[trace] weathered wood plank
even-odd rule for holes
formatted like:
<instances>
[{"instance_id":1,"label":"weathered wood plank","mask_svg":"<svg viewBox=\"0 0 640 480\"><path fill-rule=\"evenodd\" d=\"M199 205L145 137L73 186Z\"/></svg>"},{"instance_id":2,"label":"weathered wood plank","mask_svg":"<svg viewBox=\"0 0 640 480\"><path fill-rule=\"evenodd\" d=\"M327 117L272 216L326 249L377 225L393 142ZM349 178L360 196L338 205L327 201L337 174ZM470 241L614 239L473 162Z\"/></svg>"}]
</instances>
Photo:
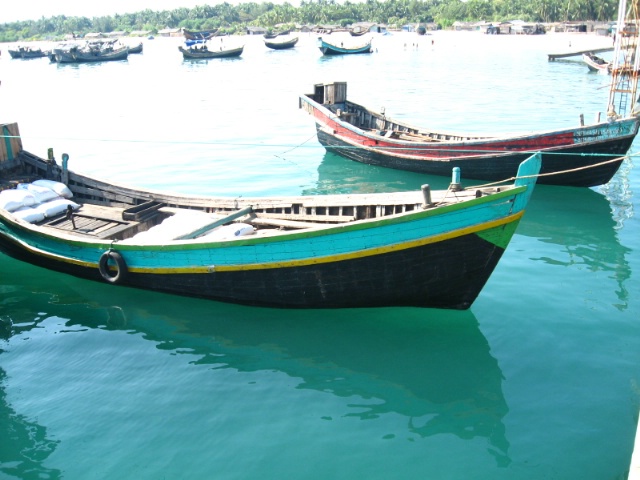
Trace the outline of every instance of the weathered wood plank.
<instances>
[{"instance_id":1,"label":"weathered wood plank","mask_svg":"<svg viewBox=\"0 0 640 480\"><path fill-rule=\"evenodd\" d=\"M256 225L268 226L272 226L295 229L310 229L327 228L331 225L322 225L315 222L306 222L290 220L282 220L269 217L258 217L250 219L249 223Z\"/></svg>"},{"instance_id":2,"label":"weathered wood plank","mask_svg":"<svg viewBox=\"0 0 640 480\"><path fill-rule=\"evenodd\" d=\"M4 163L8 161L8 158L6 146L6 142L4 136L4 124L0 124L0 137L1 135L0 142L0 163Z\"/></svg>"},{"instance_id":3,"label":"weathered wood plank","mask_svg":"<svg viewBox=\"0 0 640 480\"><path fill-rule=\"evenodd\" d=\"M343 223L350 222L355 220L355 216L337 215L316 215L294 214L256 213L257 218L278 220L299 221L317 222L338 223Z\"/></svg>"},{"instance_id":4,"label":"weathered wood plank","mask_svg":"<svg viewBox=\"0 0 640 480\"><path fill-rule=\"evenodd\" d=\"M605 48L600 48L584 50L562 53L548 54L548 61L554 61L558 59L571 57L576 56L580 56L587 53L599 53L604 52L613 51L613 47L603 47Z\"/></svg>"}]
</instances>

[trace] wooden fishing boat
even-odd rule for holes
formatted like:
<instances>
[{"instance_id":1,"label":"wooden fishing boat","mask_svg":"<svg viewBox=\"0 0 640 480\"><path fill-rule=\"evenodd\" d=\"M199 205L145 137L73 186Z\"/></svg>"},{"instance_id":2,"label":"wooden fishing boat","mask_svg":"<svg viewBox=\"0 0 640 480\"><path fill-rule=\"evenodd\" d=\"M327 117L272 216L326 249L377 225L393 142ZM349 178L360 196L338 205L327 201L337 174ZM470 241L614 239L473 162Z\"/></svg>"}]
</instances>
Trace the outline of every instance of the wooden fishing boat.
<instances>
[{"instance_id":1,"label":"wooden fishing boat","mask_svg":"<svg viewBox=\"0 0 640 480\"><path fill-rule=\"evenodd\" d=\"M292 38L278 39L280 38L272 39L264 39L265 46L269 48L277 50L288 49L292 48L296 45L298 41L298 37L290 37Z\"/></svg>"},{"instance_id":2,"label":"wooden fishing boat","mask_svg":"<svg viewBox=\"0 0 640 480\"><path fill-rule=\"evenodd\" d=\"M140 42L136 45L127 47L129 48L129 54L139 54L143 52L143 44L144 43Z\"/></svg>"},{"instance_id":3,"label":"wooden fishing boat","mask_svg":"<svg viewBox=\"0 0 640 480\"><path fill-rule=\"evenodd\" d=\"M370 38L366 43L355 45L345 45L342 40L339 45L330 43L326 41L320 36L318 39L319 44L319 48L324 55L333 55L356 54L362 54L371 53L372 49L371 45L372 41Z\"/></svg>"},{"instance_id":4,"label":"wooden fishing boat","mask_svg":"<svg viewBox=\"0 0 640 480\"><path fill-rule=\"evenodd\" d=\"M266 198L182 196L115 185L68 170L68 155L62 155L62 166L22 150L17 124L2 126L7 146L0 168L3 187L13 187L0 194L0 249L11 256L42 267L101 282L243 304L295 308L377 307L402 305L459 309L467 309L483 288L512 237L532 193L540 163L539 154L522 163L517 178L508 184L463 188L455 171L448 191L431 191L427 185L417 191L374 194L325 195ZM16 198L22 191L39 195L44 186L65 197L30 206ZM54 211L48 202L56 202Z\"/></svg>"},{"instance_id":5,"label":"wooden fishing boat","mask_svg":"<svg viewBox=\"0 0 640 480\"><path fill-rule=\"evenodd\" d=\"M345 81L314 85L314 92L300 96L300 106L315 119L318 140L326 149L344 157L363 163L436 175L448 175L452 167L459 167L467 178L490 180L509 178L516 174L519 164L533 152L542 151L542 176L538 182L549 184L588 187L607 183L617 171L638 132L640 120L635 112L628 116L609 115L606 121L590 125L511 136L493 137L436 131L411 125L391 118L385 112L377 112L348 100Z\"/></svg>"},{"instance_id":6,"label":"wooden fishing boat","mask_svg":"<svg viewBox=\"0 0 640 480\"><path fill-rule=\"evenodd\" d=\"M292 30L284 30L286 31L272 32L268 32L263 35L264 40L265 39L273 39L278 37L279 36L285 36L290 34Z\"/></svg>"},{"instance_id":7,"label":"wooden fishing boat","mask_svg":"<svg viewBox=\"0 0 640 480\"><path fill-rule=\"evenodd\" d=\"M602 73L609 73L611 68L611 64L600 57L592 53L586 53L581 56L584 62L590 71Z\"/></svg>"},{"instance_id":8,"label":"wooden fishing boat","mask_svg":"<svg viewBox=\"0 0 640 480\"><path fill-rule=\"evenodd\" d=\"M182 54L184 59L205 59L222 58L239 57L243 52L244 46L225 49L223 49L221 45L219 50L211 50L205 45L199 46L196 44L186 48L181 46L177 47Z\"/></svg>"},{"instance_id":9,"label":"wooden fishing boat","mask_svg":"<svg viewBox=\"0 0 640 480\"><path fill-rule=\"evenodd\" d=\"M188 30L184 29L183 32L185 39L192 40L207 40L214 37L218 35L218 29L209 30L195 31Z\"/></svg>"},{"instance_id":10,"label":"wooden fishing boat","mask_svg":"<svg viewBox=\"0 0 640 480\"><path fill-rule=\"evenodd\" d=\"M366 34L370 32L370 27L365 25L355 25L349 29L349 32L351 36L358 37Z\"/></svg>"},{"instance_id":11,"label":"wooden fishing boat","mask_svg":"<svg viewBox=\"0 0 640 480\"><path fill-rule=\"evenodd\" d=\"M108 41L104 42L88 42L83 45L74 45L64 48L58 48L54 49L55 59L57 63L86 63L127 60L129 53L129 49L126 45L116 44L116 41Z\"/></svg>"},{"instance_id":12,"label":"wooden fishing boat","mask_svg":"<svg viewBox=\"0 0 640 480\"><path fill-rule=\"evenodd\" d=\"M19 46L15 49L7 49L12 59L30 59L46 57L49 53L46 51L41 50L43 49L37 47L23 46Z\"/></svg>"}]
</instances>

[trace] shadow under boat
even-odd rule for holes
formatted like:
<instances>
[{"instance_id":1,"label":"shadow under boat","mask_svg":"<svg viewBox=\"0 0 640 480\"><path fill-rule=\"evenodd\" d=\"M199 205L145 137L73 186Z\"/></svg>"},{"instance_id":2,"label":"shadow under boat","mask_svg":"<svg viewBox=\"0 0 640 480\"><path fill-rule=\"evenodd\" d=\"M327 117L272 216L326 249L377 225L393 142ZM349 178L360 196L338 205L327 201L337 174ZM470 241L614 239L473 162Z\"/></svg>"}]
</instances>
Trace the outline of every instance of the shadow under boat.
<instances>
[{"instance_id":1,"label":"shadow under boat","mask_svg":"<svg viewBox=\"0 0 640 480\"><path fill-rule=\"evenodd\" d=\"M471 311L451 311L405 308L388 308L326 311L322 310L294 311L250 307L169 296L147 291L136 291L133 296L128 288L106 292L104 288L67 276L63 282L51 272L0 255L0 270L17 272L11 279L3 278L1 289L17 292L11 308L11 335L19 335L27 322L32 324L52 316L69 319L65 325L144 333L141 337L156 344L158 349L194 356L198 364L215 364L217 368L231 368L240 372L279 371L300 380L294 388L314 390L344 398L358 396L368 401L346 414L366 420L393 413L406 417L407 433L423 437L445 434L465 439L485 438L498 466L510 463L507 440L503 420L508 411L502 388L503 374Z\"/></svg>"}]
</instances>

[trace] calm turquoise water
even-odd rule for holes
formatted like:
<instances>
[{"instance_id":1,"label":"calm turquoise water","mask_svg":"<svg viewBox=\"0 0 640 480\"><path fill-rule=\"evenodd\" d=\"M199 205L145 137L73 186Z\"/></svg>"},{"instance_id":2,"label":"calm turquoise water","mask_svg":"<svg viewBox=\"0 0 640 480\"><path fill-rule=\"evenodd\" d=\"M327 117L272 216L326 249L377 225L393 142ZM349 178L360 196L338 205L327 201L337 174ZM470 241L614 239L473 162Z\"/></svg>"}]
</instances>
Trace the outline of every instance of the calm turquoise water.
<instances>
[{"instance_id":1,"label":"calm turquoise water","mask_svg":"<svg viewBox=\"0 0 640 480\"><path fill-rule=\"evenodd\" d=\"M406 308L323 311L289 311L243 307L158 294L84 281L0 257L0 478L260 479L625 479L628 471L640 403L640 221L640 172L629 159L611 183L595 190L540 186L503 259L472 308L464 312ZM297 106L297 96L321 81L347 80L351 97L374 108L385 107L388 115L447 129L494 133L551 128L577 123L582 112L588 122L605 109L607 76L589 74L581 62L547 62L547 56L584 37L509 37L440 33L431 37L395 36L378 39L374 55L322 58L311 37L304 36L294 51L267 51L260 38L249 38L242 58L186 64L179 55L176 39L145 41L145 52L124 62L77 66L48 64L48 60L11 61L5 51L0 60L0 121L18 121L26 149L44 156L47 148L69 153L71 168L124 183L184 192L254 195L403 190L426 183L445 187L447 179L369 167L329 155L316 142L313 123Z\"/></svg>"}]
</instances>

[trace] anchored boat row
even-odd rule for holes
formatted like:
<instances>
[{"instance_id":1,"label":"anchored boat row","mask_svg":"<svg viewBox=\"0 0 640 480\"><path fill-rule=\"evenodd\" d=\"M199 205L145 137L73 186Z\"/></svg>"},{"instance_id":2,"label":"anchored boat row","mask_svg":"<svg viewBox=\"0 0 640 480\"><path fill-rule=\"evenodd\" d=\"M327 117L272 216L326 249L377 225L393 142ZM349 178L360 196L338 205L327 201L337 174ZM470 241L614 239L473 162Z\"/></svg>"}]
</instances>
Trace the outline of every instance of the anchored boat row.
<instances>
[{"instance_id":1,"label":"anchored boat row","mask_svg":"<svg viewBox=\"0 0 640 480\"><path fill-rule=\"evenodd\" d=\"M142 41L133 46L123 43L118 40L96 40L80 43L62 44L50 50L43 50L37 47L22 46L8 50L12 58L29 59L47 57L53 62L64 63L98 62L120 60L126 60L129 54L141 53L143 49ZM244 52L244 45L235 45L231 42L224 43L222 36L214 35L198 37L190 34L178 48L185 59L205 59L238 57ZM371 38L357 44L347 43L338 41L331 43L320 37L318 41L318 46L323 55L339 55L348 54L371 53L372 49L372 42ZM265 36L264 41L265 46L274 50L282 50L294 48L299 40L298 36L287 35ZM215 38L217 43L212 43Z\"/></svg>"},{"instance_id":2,"label":"anchored boat row","mask_svg":"<svg viewBox=\"0 0 640 480\"><path fill-rule=\"evenodd\" d=\"M12 58L30 59L48 57L51 62L64 63L100 62L104 61L121 60L127 59L129 54L142 53L143 49L142 41L132 46L121 42L117 40L95 40L82 43L75 42L67 44L61 44L50 50L43 50L37 47L24 46L20 46L15 49L8 49Z\"/></svg>"}]
</instances>

